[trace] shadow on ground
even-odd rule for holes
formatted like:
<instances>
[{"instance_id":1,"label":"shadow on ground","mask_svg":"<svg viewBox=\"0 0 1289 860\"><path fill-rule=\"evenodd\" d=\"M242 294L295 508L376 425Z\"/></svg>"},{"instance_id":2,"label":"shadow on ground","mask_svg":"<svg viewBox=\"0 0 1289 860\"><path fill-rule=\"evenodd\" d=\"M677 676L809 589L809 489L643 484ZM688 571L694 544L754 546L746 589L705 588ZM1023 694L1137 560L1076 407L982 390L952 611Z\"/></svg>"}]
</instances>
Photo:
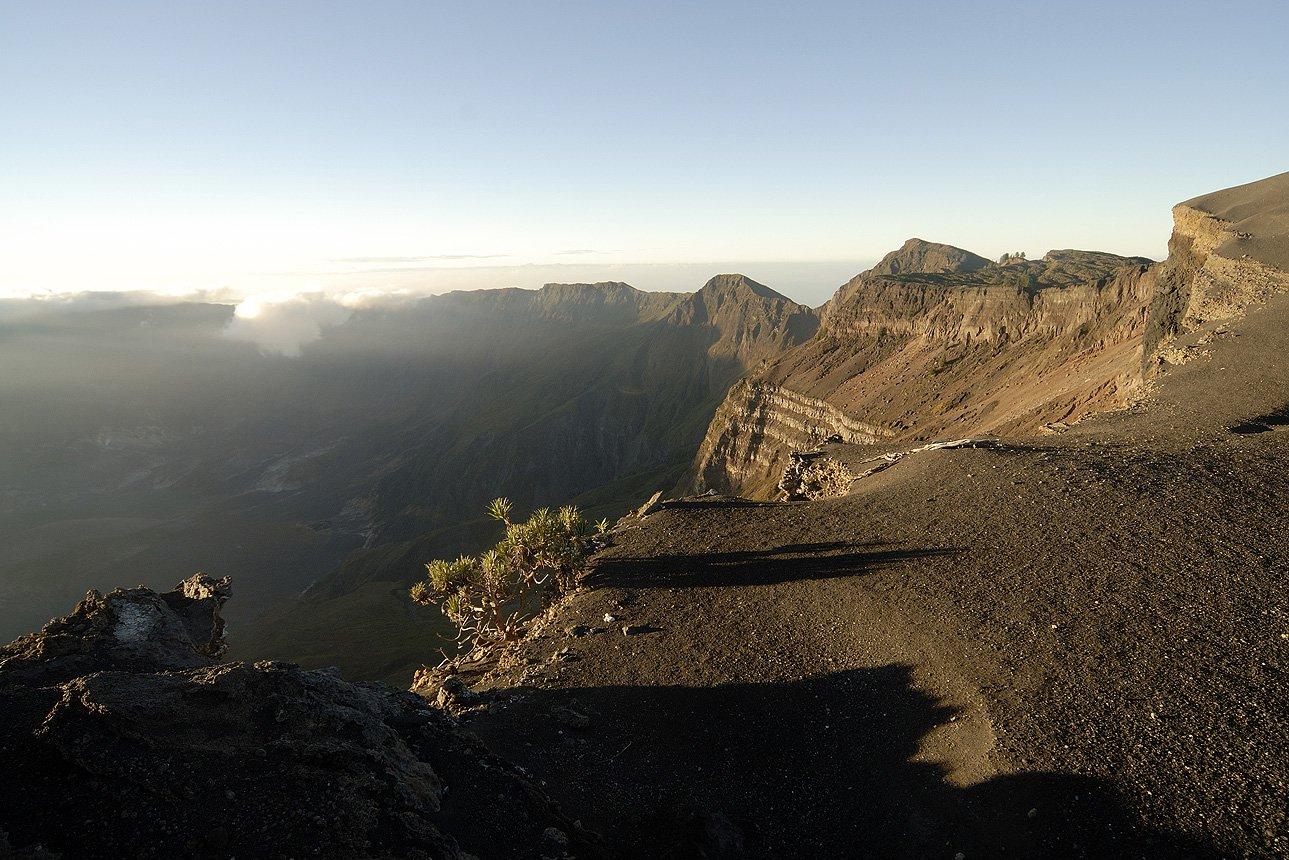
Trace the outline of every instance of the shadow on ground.
<instances>
[{"instance_id":1,"label":"shadow on ground","mask_svg":"<svg viewBox=\"0 0 1289 860\"><path fill-rule=\"evenodd\" d=\"M914 760L927 733L954 720L955 713L912 686L909 666L890 665L876 669L853 670L786 683L725 684L714 687L638 686L567 689L520 688L466 724L498 751L531 772L570 815L606 836L616 857L955 857L1006 857L1217 856L1215 850L1179 835L1142 830L1110 785L1087 777L1046 773L1023 773L997 778L963 789L948 783L942 765ZM577 729L570 714L584 716L589 724Z\"/></svg>"},{"instance_id":2,"label":"shadow on ground","mask_svg":"<svg viewBox=\"0 0 1289 860\"><path fill-rule=\"evenodd\" d=\"M790 581L859 576L902 561L954 555L958 550L951 548L912 549L894 548L880 542L855 543L837 542L785 545L771 550L716 552L689 554L605 557L598 560L584 581L588 586L634 587L733 586L767 584Z\"/></svg>"}]
</instances>

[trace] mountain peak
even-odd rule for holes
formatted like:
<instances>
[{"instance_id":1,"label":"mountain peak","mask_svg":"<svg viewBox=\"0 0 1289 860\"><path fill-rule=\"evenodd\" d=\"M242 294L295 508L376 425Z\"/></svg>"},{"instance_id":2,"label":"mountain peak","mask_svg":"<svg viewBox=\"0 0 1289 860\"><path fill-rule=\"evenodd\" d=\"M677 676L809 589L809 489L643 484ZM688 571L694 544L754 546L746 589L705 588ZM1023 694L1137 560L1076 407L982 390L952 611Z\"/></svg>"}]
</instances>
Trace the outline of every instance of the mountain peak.
<instances>
[{"instance_id":1,"label":"mountain peak","mask_svg":"<svg viewBox=\"0 0 1289 860\"><path fill-rule=\"evenodd\" d=\"M729 295L750 293L761 298L784 301L792 301L774 290L739 273L715 274L698 292L705 295Z\"/></svg>"},{"instance_id":2,"label":"mountain peak","mask_svg":"<svg viewBox=\"0 0 1289 860\"><path fill-rule=\"evenodd\" d=\"M967 250L946 244L931 242L916 237L909 239L898 249L887 254L869 273L877 275L894 275L912 273L943 274L975 271L989 265L990 261Z\"/></svg>"}]
</instances>

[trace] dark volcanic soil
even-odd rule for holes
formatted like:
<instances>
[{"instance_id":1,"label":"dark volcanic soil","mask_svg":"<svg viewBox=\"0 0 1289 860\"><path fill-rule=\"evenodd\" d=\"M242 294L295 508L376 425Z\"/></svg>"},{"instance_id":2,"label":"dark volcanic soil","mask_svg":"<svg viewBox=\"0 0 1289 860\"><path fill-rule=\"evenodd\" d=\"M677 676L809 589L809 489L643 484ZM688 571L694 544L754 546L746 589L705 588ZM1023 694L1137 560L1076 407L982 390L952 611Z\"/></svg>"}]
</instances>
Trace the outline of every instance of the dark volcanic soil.
<instances>
[{"instance_id":1,"label":"dark volcanic soil","mask_svg":"<svg viewBox=\"0 0 1289 860\"><path fill-rule=\"evenodd\" d=\"M858 483L849 496L813 502L759 503L720 498L681 501L616 532L583 584L521 648L516 666L471 681L490 690L491 706L468 716L466 723L499 753L527 769L568 813L634 856L839 856L1282 856L1289 853L1286 829L1289 629L1284 583L1289 566L1289 432L1279 432L1289 399L1289 296L1282 295L1206 345L1212 355L1172 370L1145 404L1042 439L1007 442L1002 449L928 450ZM647 631L624 636L623 625L647 625Z\"/></svg>"}]
</instances>

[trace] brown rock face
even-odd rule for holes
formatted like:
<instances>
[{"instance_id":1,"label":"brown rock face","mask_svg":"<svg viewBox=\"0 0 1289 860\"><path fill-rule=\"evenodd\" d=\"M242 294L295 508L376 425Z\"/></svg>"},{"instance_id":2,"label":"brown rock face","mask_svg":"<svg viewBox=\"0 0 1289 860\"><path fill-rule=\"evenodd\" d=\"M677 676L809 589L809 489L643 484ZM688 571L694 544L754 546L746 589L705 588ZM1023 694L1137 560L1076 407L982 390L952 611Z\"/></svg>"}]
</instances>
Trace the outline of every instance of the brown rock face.
<instances>
[{"instance_id":1,"label":"brown rock face","mask_svg":"<svg viewBox=\"0 0 1289 860\"><path fill-rule=\"evenodd\" d=\"M1239 317L1247 308L1289 288L1289 172L1261 181L1200 197L1173 207L1174 229L1169 242L1169 258L1157 268L1158 289L1151 301L1146 354L1148 363L1164 357L1164 363L1178 363L1193 353L1170 351L1175 337Z\"/></svg>"},{"instance_id":2,"label":"brown rock face","mask_svg":"<svg viewBox=\"0 0 1289 860\"><path fill-rule=\"evenodd\" d=\"M384 857L459 858L473 855L535 857L572 846L594 855L587 837L562 818L519 773L461 732L451 718L414 695L345 682L333 674L272 662L214 664L223 647L220 607L229 595L228 582L197 575L163 595L141 588L89 595L70 614L0 649L0 833L21 856L39 856L43 849L74 857Z\"/></svg>"},{"instance_id":3,"label":"brown rock face","mask_svg":"<svg viewBox=\"0 0 1289 860\"><path fill-rule=\"evenodd\" d=\"M887 254L871 269L857 276L840 288L824 307L822 311L824 317L829 316L834 308L844 304L862 290L869 281L879 277L915 273L936 274L969 273L991 265L990 261L969 251L945 244L929 242L916 238L910 238L900 248Z\"/></svg>"},{"instance_id":4,"label":"brown rock face","mask_svg":"<svg viewBox=\"0 0 1289 860\"><path fill-rule=\"evenodd\" d=\"M1052 425L1069 426L1087 416L1131 404L1158 369L1203 354L1203 344L1223 324L1289 287L1289 173L1196 198L1174 207L1174 229L1166 262L1071 250L1051 251L1041 260L994 264L965 250L913 239L843 286L821 311L822 324L814 338L774 359L731 389L710 426L685 488L771 496L792 450L807 450L833 434L848 442L931 440L987 433L1024 434Z\"/></svg>"},{"instance_id":5,"label":"brown rock face","mask_svg":"<svg viewBox=\"0 0 1289 860\"><path fill-rule=\"evenodd\" d=\"M842 288L826 309L821 329L812 340L783 354L733 388L710 426L695 466L696 488L769 495L793 450L803 450L834 434L848 442L871 443L883 440L918 440L993 432L1026 432L1053 421L1073 422L1092 412L1124 405L1141 384L1141 345L1153 283L1148 260L1082 251L1052 251L1044 259L999 266L960 249L911 243ZM919 264L935 271L912 271Z\"/></svg>"},{"instance_id":6,"label":"brown rock face","mask_svg":"<svg viewBox=\"0 0 1289 860\"><path fill-rule=\"evenodd\" d=\"M755 367L757 362L777 356L786 349L808 340L818 329L819 321L814 311L741 274L721 274L713 277L697 292L688 296L666 318L667 324L684 327L709 327L718 334L707 350L710 357L736 361L744 367Z\"/></svg>"}]
</instances>

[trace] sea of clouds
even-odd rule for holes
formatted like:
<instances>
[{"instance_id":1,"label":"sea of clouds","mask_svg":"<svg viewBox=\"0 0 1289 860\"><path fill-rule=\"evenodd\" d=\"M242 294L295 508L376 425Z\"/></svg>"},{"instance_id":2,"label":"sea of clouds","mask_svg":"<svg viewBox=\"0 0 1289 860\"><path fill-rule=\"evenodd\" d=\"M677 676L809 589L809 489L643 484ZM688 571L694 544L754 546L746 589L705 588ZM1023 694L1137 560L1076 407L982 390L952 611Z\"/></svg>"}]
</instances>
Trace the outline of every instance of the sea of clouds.
<instances>
[{"instance_id":1,"label":"sea of clouds","mask_svg":"<svg viewBox=\"0 0 1289 860\"><path fill-rule=\"evenodd\" d=\"M461 289L481 289L511 286L534 289L548 282L579 283L623 281L645 290L694 291L716 272L742 272L796 300L817 307L842 283L871 264L870 260L809 262L637 264L582 263L550 265L382 268L337 275L285 272L263 280L267 287L250 286L189 290L166 290L43 292L0 291L0 326L51 314L93 312L125 307L144 307L191 303L219 304L233 308L223 336L250 343L266 352L298 357L303 347L319 339L327 328L341 325L363 309L404 307L424 297ZM382 279L378 285L362 281L374 277Z\"/></svg>"}]
</instances>

